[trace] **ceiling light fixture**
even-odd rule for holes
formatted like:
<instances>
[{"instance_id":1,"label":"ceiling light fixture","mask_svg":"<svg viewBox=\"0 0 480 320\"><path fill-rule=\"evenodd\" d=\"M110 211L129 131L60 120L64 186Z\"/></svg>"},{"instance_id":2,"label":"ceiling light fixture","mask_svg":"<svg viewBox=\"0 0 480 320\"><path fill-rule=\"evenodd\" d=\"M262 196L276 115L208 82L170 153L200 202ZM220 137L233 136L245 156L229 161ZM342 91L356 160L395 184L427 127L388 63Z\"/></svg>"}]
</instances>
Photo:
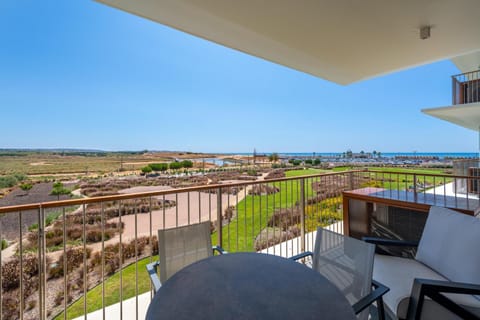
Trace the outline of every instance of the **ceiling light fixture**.
<instances>
[{"instance_id":1,"label":"ceiling light fixture","mask_svg":"<svg viewBox=\"0 0 480 320\"><path fill-rule=\"evenodd\" d=\"M420 39L423 40L430 38L431 26L427 25L425 26L421 26L420 29Z\"/></svg>"}]
</instances>

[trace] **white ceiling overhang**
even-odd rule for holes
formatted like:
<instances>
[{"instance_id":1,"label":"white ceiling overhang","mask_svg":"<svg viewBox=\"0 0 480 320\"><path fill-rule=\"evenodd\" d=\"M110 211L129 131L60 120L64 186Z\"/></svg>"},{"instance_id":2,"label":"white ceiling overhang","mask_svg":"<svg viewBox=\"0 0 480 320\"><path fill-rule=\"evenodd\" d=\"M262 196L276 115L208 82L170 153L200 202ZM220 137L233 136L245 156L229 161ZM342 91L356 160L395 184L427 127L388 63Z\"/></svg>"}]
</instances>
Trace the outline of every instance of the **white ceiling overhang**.
<instances>
[{"instance_id":1,"label":"white ceiling overhang","mask_svg":"<svg viewBox=\"0 0 480 320\"><path fill-rule=\"evenodd\" d=\"M480 129L480 103L472 103L468 104L444 107L425 109L422 110L422 112L431 116L453 123L472 130L479 131Z\"/></svg>"},{"instance_id":2,"label":"white ceiling overhang","mask_svg":"<svg viewBox=\"0 0 480 320\"><path fill-rule=\"evenodd\" d=\"M96 0L111 6L246 53L341 84L347 84L419 65L480 51L480 0L474 0L310 0L117 0ZM419 28L425 25L432 26L430 39L420 40Z\"/></svg>"}]
</instances>

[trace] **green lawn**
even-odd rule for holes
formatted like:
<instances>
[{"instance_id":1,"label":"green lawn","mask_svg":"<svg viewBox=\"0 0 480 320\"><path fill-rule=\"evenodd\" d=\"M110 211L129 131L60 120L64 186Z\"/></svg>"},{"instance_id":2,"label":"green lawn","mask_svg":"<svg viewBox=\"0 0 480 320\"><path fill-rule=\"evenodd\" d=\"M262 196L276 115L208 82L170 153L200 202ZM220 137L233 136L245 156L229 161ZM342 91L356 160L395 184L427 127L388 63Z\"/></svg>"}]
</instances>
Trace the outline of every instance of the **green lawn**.
<instances>
[{"instance_id":1,"label":"green lawn","mask_svg":"<svg viewBox=\"0 0 480 320\"><path fill-rule=\"evenodd\" d=\"M444 175L445 171L441 169L415 169L393 168L371 168L370 170L371 185L388 189L401 190L405 190L414 186L414 177L416 180L418 185L425 185L427 189L451 182L452 178L440 177L424 176L424 174L439 174ZM396 174L397 171L400 174Z\"/></svg>"},{"instance_id":2,"label":"green lawn","mask_svg":"<svg viewBox=\"0 0 480 320\"><path fill-rule=\"evenodd\" d=\"M288 177L292 177L308 175L312 175L319 174L323 173L330 172L329 170L317 169L313 168L309 168L307 169L302 169L296 170L286 171L286 176Z\"/></svg>"},{"instance_id":3,"label":"green lawn","mask_svg":"<svg viewBox=\"0 0 480 320\"><path fill-rule=\"evenodd\" d=\"M148 257L138 261L138 278L136 278L135 263L123 268L122 275L123 299L127 299L150 290L150 282L148 274L146 271L146 266L150 261L150 257ZM120 272L117 273L105 280L105 307L120 302ZM101 284L87 292L87 313L89 313L102 308L102 286ZM82 297L70 306L67 309L67 319L71 319L84 315L84 298ZM58 320L63 319L63 313L62 313L54 319ZM135 284L138 283L138 293L136 291Z\"/></svg>"},{"instance_id":4,"label":"green lawn","mask_svg":"<svg viewBox=\"0 0 480 320\"><path fill-rule=\"evenodd\" d=\"M257 196L247 195L245 199L239 202L237 208L237 216L229 224L224 226L222 230L223 244L224 249L231 252L242 251L253 251L255 238L267 225L268 220L277 209L294 207L296 203L300 198L300 184L299 180L294 180L272 183L269 185L279 187L280 191L275 194ZM324 170L314 169L286 171L286 177L292 177L322 173L327 172ZM312 183L318 178L313 178L305 180L305 198L313 197ZM217 244L217 233L212 234L212 242Z\"/></svg>"}]
</instances>

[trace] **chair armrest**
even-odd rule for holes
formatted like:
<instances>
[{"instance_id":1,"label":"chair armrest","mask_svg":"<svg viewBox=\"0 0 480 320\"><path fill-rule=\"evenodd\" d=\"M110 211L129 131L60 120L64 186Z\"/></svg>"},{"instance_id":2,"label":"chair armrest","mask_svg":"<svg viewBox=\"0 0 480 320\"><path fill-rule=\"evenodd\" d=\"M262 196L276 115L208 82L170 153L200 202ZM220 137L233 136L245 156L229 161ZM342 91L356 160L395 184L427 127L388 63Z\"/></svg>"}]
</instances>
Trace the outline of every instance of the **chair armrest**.
<instances>
[{"instance_id":1,"label":"chair armrest","mask_svg":"<svg viewBox=\"0 0 480 320\"><path fill-rule=\"evenodd\" d=\"M383 300L382 298L390 289L384 285L374 280L373 279L372 285L375 289L366 296L361 299L352 306L353 310L354 310L355 314L358 314L368 307L374 302L377 301L377 306L379 310L379 318L382 319L384 318L383 309Z\"/></svg>"},{"instance_id":2,"label":"chair armrest","mask_svg":"<svg viewBox=\"0 0 480 320\"><path fill-rule=\"evenodd\" d=\"M296 261L300 259L304 258L308 256L313 256L313 253L308 251L291 257L288 259L295 261Z\"/></svg>"},{"instance_id":3,"label":"chair armrest","mask_svg":"<svg viewBox=\"0 0 480 320\"><path fill-rule=\"evenodd\" d=\"M480 295L480 285L463 283L416 278L413 283L409 306L408 310L407 319L420 319L424 300L426 296L435 301L460 317L466 319L480 319L479 317L468 310L455 303L444 295L441 293L469 294L472 295Z\"/></svg>"},{"instance_id":4,"label":"chair armrest","mask_svg":"<svg viewBox=\"0 0 480 320\"><path fill-rule=\"evenodd\" d=\"M157 273L157 268L159 264L159 262L157 261L146 265L147 273L148 271L149 275L151 281L154 288L155 293L160 289L161 285L161 283Z\"/></svg>"},{"instance_id":5,"label":"chair armrest","mask_svg":"<svg viewBox=\"0 0 480 320\"><path fill-rule=\"evenodd\" d=\"M419 242L413 241L397 240L391 239L387 239L372 237L362 237L362 240L368 243L377 244L375 245L395 246L418 247Z\"/></svg>"},{"instance_id":6,"label":"chair armrest","mask_svg":"<svg viewBox=\"0 0 480 320\"><path fill-rule=\"evenodd\" d=\"M215 252L216 251L220 254L226 254L229 253L222 248L223 247L217 246L212 246L212 250Z\"/></svg>"}]
</instances>

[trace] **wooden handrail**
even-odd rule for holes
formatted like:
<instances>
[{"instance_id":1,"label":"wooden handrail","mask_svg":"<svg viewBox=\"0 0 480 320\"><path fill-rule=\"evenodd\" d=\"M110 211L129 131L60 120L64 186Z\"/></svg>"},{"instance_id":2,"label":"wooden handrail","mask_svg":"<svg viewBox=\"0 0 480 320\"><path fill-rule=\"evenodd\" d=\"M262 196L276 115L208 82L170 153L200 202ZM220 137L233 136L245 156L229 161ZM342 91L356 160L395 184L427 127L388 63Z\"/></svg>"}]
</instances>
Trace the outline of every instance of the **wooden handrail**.
<instances>
[{"instance_id":1,"label":"wooden handrail","mask_svg":"<svg viewBox=\"0 0 480 320\"><path fill-rule=\"evenodd\" d=\"M160 196L180 193L195 192L206 190L254 185L266 183L272 183L328 176L342 175L354 173L379 173L397 175L412 175L432 177L437 177L455 179L480 179L479 177L470 176L420 173L408 172L397 172L366 169L361 170L352 170L327 173L280 178L257 181L240 182L224 184L212 184L192 187L180 188L168 190L141 192L136 193L112 195L78 199L73 199L35 203L22 205L0 207L0 214L9 212L13 212L51 208L88 204L102 202L117 201L121 200L143 198L155 196Z\"/></svg>"},{"instance_id":2,"label":"wooden handrail","mask_svg":"<svg viewBox=\"0 0 480 320\"><path fill-rule=\"evenodd\" d=\"M222 188L226 188L261 184L266 183L271 183L319 177L325 176L342 175L349 173L361 172L364 170L351 170L347 171L324 173L291 177L280 178L257 181L240 182L224 184L213 184L191 187L179 188L168 190L142 192L134 193L103 196L78 199L73 199L53 201L36 203L23 205L10 206L0 207L0 214L3 213L15 211L23 211L44 208L64 207L68 206L88 204L93 203L114 201L130 199L143 198L154 196L158 196L181 193L201 191Z\"/></svg>"}]
</instances>

